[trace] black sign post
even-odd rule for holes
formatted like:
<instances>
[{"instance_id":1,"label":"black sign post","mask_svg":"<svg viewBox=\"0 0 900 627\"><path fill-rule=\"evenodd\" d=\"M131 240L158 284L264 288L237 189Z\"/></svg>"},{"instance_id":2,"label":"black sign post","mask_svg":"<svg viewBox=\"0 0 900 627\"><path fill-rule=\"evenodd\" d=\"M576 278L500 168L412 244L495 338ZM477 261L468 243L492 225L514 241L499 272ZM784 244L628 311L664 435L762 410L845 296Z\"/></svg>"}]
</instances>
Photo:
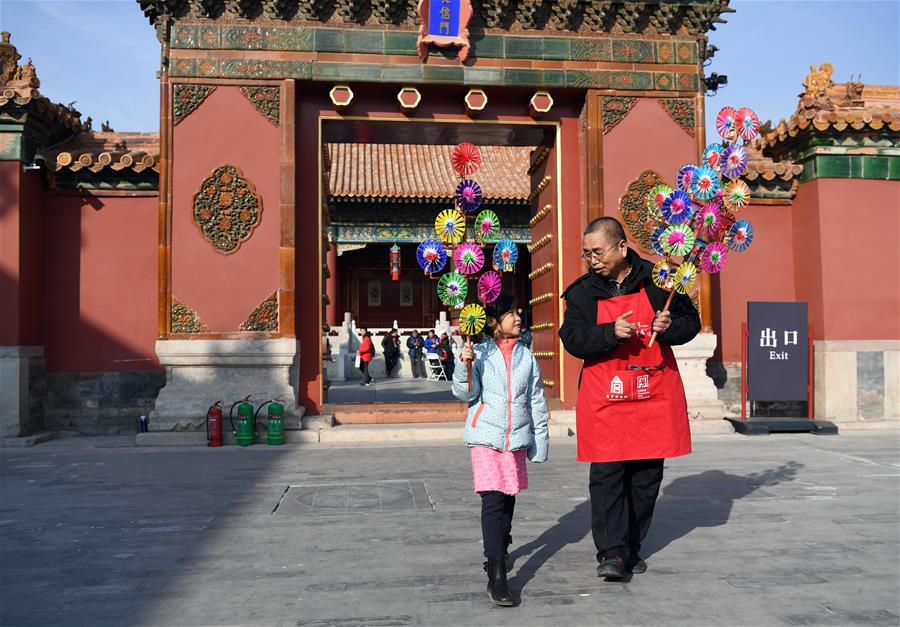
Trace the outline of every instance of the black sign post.
<instances>
[{"instance_id":1,"label":"black sign post","mask_svg":"<svg viewBox=\"0 0 900 627\"><path fill-rule=\"evenodd\" d=\"M731 420L737 431L747 434L767 434L771 432L810 432L820 434L836 434L838 429L831 422L813 420L813 387L814 383L812 327L808 322L808 303L790 302L749 302L747 322L743 326L742 377L742 420ZM747 419L746 410L747 401L807 401L809 410L808 419L787 418Z\"/></svg>"}]
</instances>

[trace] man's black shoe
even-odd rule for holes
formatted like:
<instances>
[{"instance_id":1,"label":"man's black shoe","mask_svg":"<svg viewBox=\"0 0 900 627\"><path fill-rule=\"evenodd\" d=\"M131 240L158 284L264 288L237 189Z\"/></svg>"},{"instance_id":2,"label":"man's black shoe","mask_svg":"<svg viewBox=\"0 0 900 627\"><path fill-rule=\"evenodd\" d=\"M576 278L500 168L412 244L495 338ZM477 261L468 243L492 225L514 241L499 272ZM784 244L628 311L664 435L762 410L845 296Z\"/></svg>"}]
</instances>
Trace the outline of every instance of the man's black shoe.
<instances>
[{"instance_id":1,"label":"man's black shoe","mask_svg":"<svg viewBox=\"0 0 900 627\"><path fill-rule=\"evenodd\" d=\"M625 565L624 560L620 557L607 557L602 560L597 568L597 576L606 578L608 580L617 580L624 579L625 575Z\"/></svg>"},{"instance_id":2,"label":"man's black shoe","mask_svg":"<svg viewBox=\"0 0 900 627\"><path fill-rule=\"evenodd\" d=\"M638 556L632 556L626 561L625 565L626 571L635 574L644 574L647 570L647 563Z\"/></svg>"}]
</instances>

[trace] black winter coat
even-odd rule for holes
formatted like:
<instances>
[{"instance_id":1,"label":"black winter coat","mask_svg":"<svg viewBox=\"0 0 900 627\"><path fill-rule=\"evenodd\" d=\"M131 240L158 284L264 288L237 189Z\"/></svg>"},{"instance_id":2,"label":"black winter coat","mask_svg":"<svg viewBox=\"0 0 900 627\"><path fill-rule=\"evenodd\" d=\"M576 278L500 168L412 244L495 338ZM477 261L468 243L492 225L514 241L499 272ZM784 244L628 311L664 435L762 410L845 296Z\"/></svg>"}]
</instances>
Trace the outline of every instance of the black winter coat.
<instances>
[{"instance_id":1,"label":"black winter coat","mask_svg":"<svg viewBox=\"0 0 900 627\"><path fill-rule=\"evenodd\" d=\"M663 308L669 293L653 284L651 273L654 264L642 258L630 248L627 257L632 266L632 271L625 279L621 287L617 289L615 283L590 271L571 284L562 295L567 304L563 324L558 333L567 352L580 359L586 360L600 357L617 349L622 341L615 338L614 323L597 324L597 300L639 292L642 284L653 309L660 312ZM669 308L672 320L669 329L657 336L657 341L670 345L685 344L695 337L701 328L699 315L688 295L676 294Z\"/></svg>"}]
</instances>

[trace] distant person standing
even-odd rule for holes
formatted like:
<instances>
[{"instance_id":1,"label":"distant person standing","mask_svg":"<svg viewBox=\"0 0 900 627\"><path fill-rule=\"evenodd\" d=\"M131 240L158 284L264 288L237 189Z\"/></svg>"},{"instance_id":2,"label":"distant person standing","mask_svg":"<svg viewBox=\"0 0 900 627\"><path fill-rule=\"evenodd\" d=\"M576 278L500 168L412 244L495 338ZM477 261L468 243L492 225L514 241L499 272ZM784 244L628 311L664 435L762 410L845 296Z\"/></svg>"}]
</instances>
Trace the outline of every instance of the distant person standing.
<instances>
[{"instance_id":1,"label":"distant person standing","mask_svg":"<svg viewBox=\"0 0 900 627\"><path fill-rule=\"evenodd\" d=\"M361 344L358 351L360 359L360 370L363 376L363 381L361 385L366 386L370 385L373 380L369 373L369 365L374 357L375 351L374 344L371 338L371 335L366 327L360 327L359 332L361 339Z\"/></svg>"},{"instance_id":2,"label":"distant person standing","mask_svg":"<svg viewBox=\"0 0 900 627\"><path fill-rule=\"evenodd\" d=\"M410 358L412 374L413 378L425 378L426 376L424 369L423 359L424 355L425 343L423 339L419 334L417 330L413 330L406 342L407 347Z\"/></svg>"},{"instance_id":3,"label":"distant person standing","mask_svg":"<svg viewBox=\"0 0 900 627\"><path fill-rule=\"evenodd\" d=\"M396 366L400 356L400 343L397 329L392 329L389 333L385 335L382 341L382 349L385 359L385 374L386 378L391 378L391 374Z\"/></svg>"},{"instance_id":4,"label":"distant person standing","mask_svg":"<svg viewBox=\"0 0 900 627\"><path fill-rule=\"evenodd\" d=\"M447 378L451 380L454 370L455 362L452 344L446 332L441 335L439 346L440 358Z\"/></svg>"}]
</instances>

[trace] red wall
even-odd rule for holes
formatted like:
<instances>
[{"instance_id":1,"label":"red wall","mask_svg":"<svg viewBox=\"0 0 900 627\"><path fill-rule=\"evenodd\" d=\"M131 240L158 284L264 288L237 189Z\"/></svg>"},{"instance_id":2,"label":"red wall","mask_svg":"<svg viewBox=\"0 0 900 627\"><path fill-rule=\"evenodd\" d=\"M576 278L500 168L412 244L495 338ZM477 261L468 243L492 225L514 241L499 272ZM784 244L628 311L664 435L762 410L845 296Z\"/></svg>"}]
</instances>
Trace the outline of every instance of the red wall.
<instances>
[{"instance_id":1,"label":"red wall","mask_svg":"<svg viewBox=\"0 0 900 627\"><path fill-rule=\"evenodd\" d=\"M740 212L739 217L750 221L754 231L754 240L749 248L739 253L730 252L725 266L719 276L712 275L714 324L719 340L718 358L725 362L736 362L741 360L741 323L746 321L747 301L795 301L794 260L792 252L792 226L793 208L789 205L751 205Z\"/></svg>"},{"instance_id":2,"label":"red wall","mask_svg":"<svg viewBox=\"0 0 900 627\"><path fill-rule=\"evenodd\" d=\"M157 244L158 197L106 198L67 196L46 196L44 229L46 244L44 251L43 318L45 352L48 372L93 372L159 369L155 348L157 329Z\"/></svg>"},{"instance_id":3,"label":"red wall","mask_svg":"<svg viewBox=\"0 0 900 627\"><path fill-rule=\"evenodd\" d=\"M19 308L20 302L18 285L20 271L19 248L20 219L19 204L21 161L1 161L0 166L0 218L0 345L7 346L19 345Z\"/></svg>"},{"instance_id":4,"label":"red wall","mask_svg":"<svg viewBox=\"0 0 900 627\"><path fill-rule=\"evenodd\" d=\"M252 311L279 286L280 206L280 130L260 113L236 87L220 86L195 110L174 128L173 156L172 294L196 312L213 332L236 332ZM192 202L203 181L218 167L227 164L237 167L261 195L263 209L260 223L234 254L219 254L202 235L192 218ZM316 187L315 175L303 179L304 184Z\"/></svg>"},{"instance_id":5,"label":"red wall","mask_svg":"<svg viewBox=\"0 0 900 627\"><path fill-rule=\"evenodd\" d=\"M43 206L42 173L35 171L23 172L21 161L2 161L0 165L0 345L42 345L41 323L42 293Z\"/></svg>"},{"instance_id":6,"label":"red wall","mask_svg":"<svg viewBox=\"0 0 900 627\"><path fill-rule=\"evenodd\" d=\"M602 157L603 161L603 185L604 215L620 218L618 207L619 199L625 192L627 186L646 170L656 170L668 184L673 186L678 169L686 163L695 163L698 157L696 139L691 136L670 117L655 98L639 98L628 115L603 137Z\"/></svg>"},{"instance_id":7,"label":"red wall","mask_svg":"<svg viewBox=\"0 0 900 627\"><path fill-rule=\"evenodd\" d=\"M794 256L797 269L796 288L798 300L809 300L816 339L841 340L874 339L900 339L900 281L898 275L900 256L897 240L900 229L900 186L897 182L855 179L818 179L800 186L795 203L794 236Z\"/></svg>"}]
</instances>

